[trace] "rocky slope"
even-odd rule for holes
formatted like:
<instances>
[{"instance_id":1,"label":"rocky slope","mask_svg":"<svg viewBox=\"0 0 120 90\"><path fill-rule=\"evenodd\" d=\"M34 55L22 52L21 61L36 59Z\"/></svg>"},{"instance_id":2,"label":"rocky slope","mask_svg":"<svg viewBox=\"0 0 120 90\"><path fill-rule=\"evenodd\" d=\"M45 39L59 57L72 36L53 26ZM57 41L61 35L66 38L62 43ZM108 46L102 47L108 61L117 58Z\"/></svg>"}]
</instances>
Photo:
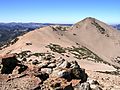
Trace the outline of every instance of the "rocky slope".
<instances>
[{"instance_id":1,"label":"rocky slope","mask_svg":"<svg viewBox=\"0 0 120 90\"><path fill-rule=\"evenodd\" d=\"M24 60L19 60L21 55L22 54L14 55L7 55L3 57L1 57L1 65L0 84L0 89L3 90L17 90L15 89L24 90L87 90L94 89L101 90L101 87L97 81L89 78L87 74L85 73L85 69L82 69L78 64L76 61L69 61L69 62L62 58L57 59L49 53L40 56L41 58L33 60L33 59L24 58ZM28 57L30 54L26 53ZM93 85L95 85L95 87L90 87ZM36 58L38 58L37 56Z\"/></svg>"}]
</instances>

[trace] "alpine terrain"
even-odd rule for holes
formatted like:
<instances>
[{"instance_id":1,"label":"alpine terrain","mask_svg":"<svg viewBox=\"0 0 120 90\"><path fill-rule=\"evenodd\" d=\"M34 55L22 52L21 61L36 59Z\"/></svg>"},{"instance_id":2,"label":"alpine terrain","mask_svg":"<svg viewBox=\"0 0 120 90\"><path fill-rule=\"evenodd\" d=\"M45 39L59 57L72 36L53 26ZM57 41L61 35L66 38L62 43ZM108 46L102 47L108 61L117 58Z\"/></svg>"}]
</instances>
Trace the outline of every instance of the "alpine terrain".
<instances>
[{"instance_id":1,"label":"alpine terrain","mask_svg":"<svg viewBox=\"0 0 120 90\"><path fill-rule=\"evenodd\" d=\"M87 17L81 21L71 26L53 25L38 28L18 37L10 42L9 41L9 45L5 45L1 47L0 54L0 90L120 90L120 31L108 25L103 22L91 17Z\"/></svg>"}]
</instances>

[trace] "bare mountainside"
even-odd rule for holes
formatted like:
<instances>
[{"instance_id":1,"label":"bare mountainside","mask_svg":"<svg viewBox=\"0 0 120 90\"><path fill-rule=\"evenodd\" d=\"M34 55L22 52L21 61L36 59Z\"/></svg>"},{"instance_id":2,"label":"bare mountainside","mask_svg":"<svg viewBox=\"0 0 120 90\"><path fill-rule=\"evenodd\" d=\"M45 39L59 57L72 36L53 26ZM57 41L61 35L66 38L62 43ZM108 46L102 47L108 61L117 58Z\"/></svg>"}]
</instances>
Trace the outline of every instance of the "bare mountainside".
<instances>
[{"instance_id":1,"label":"bare mountainside","mask_svg":"<svg viewBox=\"0 0 120 90\"><path fill-rule=\"evenodd\" d=\"M104 23L94 18L89 17L75 24L71 27L67 26L52 25L40 28L33 31L31 31L26 34L22 36L18 37L18 40L9 45L7 46L9 47L4 48L0 51L1 57L1 82L0 80L1 89L6 90L9 88L12 90L16 88L18 89L31 90L92 90L109 90L113 89L114 90L118 90L120 89L119 84L120 86L120 76L119 78L120 73L119 68L120 70L120 55L119 57L120 49L120 33L119 31ZM84 69L86 70L87 74L85 73ZM15 60L12 62L10 61Z\"/></svg>"},{"instance_id":2,"label":"bare mountainside","mask_svg":"<svg viewBox=\"0 0 120 90\"><path fill-rule=\"evenodd\" d=\"M37 29L26 34L18 38L20 39L14 44L9 47L5 48L2 52L3 53L13 52L15 53L27 50L38 51L36 52L41 52L45 50L47 51L49 49L45 47L51 43L60 45L63 47L69 47L74 46L77 44L84 46L99 56L100 58L109 63L118 66L116 67L120 67L119 62L120 55L119 57L120 49L120 33L119 31L104 23L100 21L93 18L87 18L75 24L71 27L52 26L42 27L44 28ZM31 43L33 45L27 45L27 43ZM64 30L61 30L62 29Z\"/></svg>"},{"instance_id":3,"label":"bare mountainside","mask_svg":"<svg viewBox=\"0 0 120 90\"><path fill-rule=\"evenodd\" d=\"M74 25L73 26L69 32L69 33L73 33L76 34L76 37L73 37L75 41L76 42L80 43L85 46L91 50L99 56L104 60L106 60L111 63L114 64L115 64L119 67L120 66L119 63L120 44L119 40L120 42L120 33L119 31L104 23L100 21L93 18L87 18L79 22ZM117 60L118 58L118 62Z\"/></svg>"}]
</instances>

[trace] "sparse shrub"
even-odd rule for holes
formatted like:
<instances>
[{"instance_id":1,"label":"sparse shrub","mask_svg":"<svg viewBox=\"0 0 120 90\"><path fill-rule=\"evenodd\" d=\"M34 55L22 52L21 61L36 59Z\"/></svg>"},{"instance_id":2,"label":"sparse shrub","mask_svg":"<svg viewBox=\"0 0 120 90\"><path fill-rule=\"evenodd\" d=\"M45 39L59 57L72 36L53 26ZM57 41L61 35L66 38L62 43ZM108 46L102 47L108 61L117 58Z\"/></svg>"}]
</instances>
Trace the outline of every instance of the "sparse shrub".
<instances>
[{"instance_id":1,"label":"sparse shrub","mask_svg":"<svg viewBox=\"0 0 120 90\"><path fill-rule=\"evenodd\" d=\"M41 56L41 53L33 53L32 55L37 57Z\"/></svg>"},{"instance_id":2,"label":"sparse shrub","mask_svg":"<svg viewBox=\"0 0 120 90\"><path fill-rule=\"evenodd\" d=\"M47 47L51 49L51 51L59 53L65 53L65 48L61 47L60 45L54 44L51 43L51 44L47 46Z\"/></svg>"},{"instance_id":3,"label":"sparse shrub","mask_svg":"<svg viewBox=\"0 0 120 90\"><path fill-rule=\"evenodd\" d=\"M84 46L78 47L72 46L72 48L66 48L67 50L73 54L75 58L80 59L84 59L91 58L95 61L93 62L103 62L103 60L94 53L85 47Z\"/></svg>"},{"instance_id":4,"label":"sparse shrub","mask_svg":"<svg viewBox=\"0 0 120 90\"><path fill-rule=\"evenodd\" d=\"M26 45L32 45L32 43L26 43Z\"/></svg>"},{"instance_id":5,"label":"sparse shrub","mask_svg":"<svg viewBox=\"0 0 120 90\"><path fill-rule=\"evenodd\" d=\"M17 57L22 59L25 58L26 58L30 55L27 53L31 53L31 51L27 50L29 51L22 51L21 53L17 54Z\"/></svg>"},{"instance_id":6,"label":"sparse shrub","mask_svg":"<svg viewBox=\"0 0 120 90\"><path fill-rule=\"evenodd\" d=\"M76 45L78 45L80 44L76 42Z\"/></svg>"},{"instance_id":7,"label":"sparse shrub","mask_svg":"<svg viewBox=\"0 0 120 90\"><path fill-rule=\"evenodd\" d=\"M120 75L120 72L118 71L104 71L106 72L102 71L98 71L96 72L103 73L113 75Z\"/></svg>"},{"instance_id":8,"label":"sparse shrub","mask_svg":"<svg viewBox=\"0 0 120 90\"><path fill-rule=\"evenodd\" d=\"M52 55L49 54L43 58L46 60L51 60L52 58L56 58Z\"/></svg>"}]
</instances>

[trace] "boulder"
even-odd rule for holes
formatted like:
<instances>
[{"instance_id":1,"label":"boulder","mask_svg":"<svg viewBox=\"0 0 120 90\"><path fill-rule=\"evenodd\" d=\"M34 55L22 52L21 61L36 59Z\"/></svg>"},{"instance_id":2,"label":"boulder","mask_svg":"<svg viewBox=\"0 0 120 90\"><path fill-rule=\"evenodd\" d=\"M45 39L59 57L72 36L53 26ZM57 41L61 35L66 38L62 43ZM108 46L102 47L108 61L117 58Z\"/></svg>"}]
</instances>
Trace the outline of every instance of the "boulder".
<instances>
[{"instance_id":1,"label":"boulder","mask_svg":"<svg viewBox=\"0 0 120 90\"><path fill-rule=\"evenodd\" d=\"M6 55L2 57L1 62L2 66L1 70L1 74L11 74L12 72L18 64L19 62L16 58L16 56L12 54L10 55Z\"/></svg>"},{"instance_id":2,"label":"boulder","mask_svg":"<svg viewBox=\"0 0 120 90\"><path fill-rule=\"evenodd\" d=\"M87 74L86 74L84 69L80 68L80 67L76 61L71 62L71 63L67 61L64 61L62 64L54 69L52 74L57 77L59 77L64 78L68 80L75 79L79 79L82 81L80 82L85 82L87 79Z\"/></svg>"}]
</instances>

